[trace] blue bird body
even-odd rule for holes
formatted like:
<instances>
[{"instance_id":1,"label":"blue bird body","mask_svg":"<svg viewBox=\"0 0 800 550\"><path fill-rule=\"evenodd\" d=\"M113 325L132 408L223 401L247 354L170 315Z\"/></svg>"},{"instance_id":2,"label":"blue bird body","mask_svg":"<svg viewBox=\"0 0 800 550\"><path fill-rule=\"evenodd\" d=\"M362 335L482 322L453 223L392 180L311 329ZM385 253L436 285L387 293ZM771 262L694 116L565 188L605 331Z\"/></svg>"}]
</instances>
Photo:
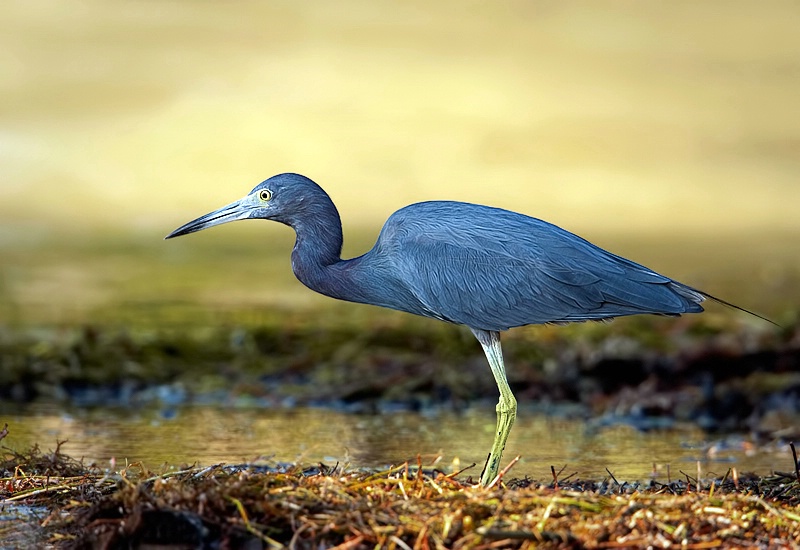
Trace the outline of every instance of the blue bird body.
<instances>
[{"instance_id":1,"label":"blue bird body","mask_svg":"<svg viewBox=\"0 0 800 550\"><path fill-rule=\"evenodd\" d=\"M607 252L583 239L547 222L506 210L462 202L437 201L413 204L394 213L386 222L373 249L361 257L349 261L346 268L350 273L345 286L337 284L338 293L322 292L338 298L378 305L491 331L501 331L522 325L593 320L643 313L671 315L702 311L703 294L633 262Z\"/></svg>"},{"instance_id":2,"label":"blue bird body","mask_svg":"<svg viewBox=\"0 0 800 550\"><path fill-rule=\"evenodd\" d=\"M346 260L340 258L343 240L339 213L328 195L312 180L297 174L280 174L262 182L242 199L181 226L166 238L176 237L228 222L244 219L269 219L291 226L297 234L292 256L292 269L298 279L310 289L334 298L385 307L468 326L482 345L500 391L496 437L480 482L486 486L496 482L503 450L516 414L516 401L508 385L500 346L499 331L530 324L599 320L642 313L665 315L702 312L701 301L711 296L602 249L576 235L547 222L511 211L468 203L444 201L421 202L402 208L388 218L373 248L362 256Z\"/></svg>"}]
</instances>

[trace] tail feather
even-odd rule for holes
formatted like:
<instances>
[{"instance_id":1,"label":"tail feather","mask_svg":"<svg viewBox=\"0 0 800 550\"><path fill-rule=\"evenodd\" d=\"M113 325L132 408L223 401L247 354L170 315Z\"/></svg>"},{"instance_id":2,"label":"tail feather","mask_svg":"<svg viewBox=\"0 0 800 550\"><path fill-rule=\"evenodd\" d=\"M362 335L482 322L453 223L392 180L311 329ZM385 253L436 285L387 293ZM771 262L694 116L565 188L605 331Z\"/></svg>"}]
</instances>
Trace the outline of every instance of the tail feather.
<instances>
[{"instance_id":1,"label":"tail feather","mask_svg":"<svg viewBox=\"0 0 800 550\"><path fill-rule=\"evenodd\" d=\"M685 312L690 313L696 313L704 311L703 307L700 305L706 298L706 294L693 288L671 280L666 286L686 301L686 308Z\"/></svg>"},{"instance_id":2,"label":"tail feather","mask_svg":"<svg viewBox=\"0 0 800 550\"><path fill-rule=\"evenodd\" d=\"M775 326L780 328L780 325L768 318L759 314L719 298L708 293L673 281L669 285L671 289L699 307L702 312L702 306L698 305L707 299L711 300L727 307L738 310L765 321Z\"/></svg>"}]
</instances>

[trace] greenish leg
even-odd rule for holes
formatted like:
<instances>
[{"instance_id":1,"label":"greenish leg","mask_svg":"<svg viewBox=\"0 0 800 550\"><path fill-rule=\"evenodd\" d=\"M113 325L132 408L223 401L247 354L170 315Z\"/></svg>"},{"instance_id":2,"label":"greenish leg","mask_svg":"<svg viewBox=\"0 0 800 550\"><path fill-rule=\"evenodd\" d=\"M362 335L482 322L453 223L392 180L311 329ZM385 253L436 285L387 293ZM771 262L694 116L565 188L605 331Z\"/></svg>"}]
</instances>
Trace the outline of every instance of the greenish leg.
<instances>
[{"instance_id":1,"label":"greenish leg","mask_svg":"<svg viewBox=\"0 0 800 550\"><path fill-rule=\"evenodd\" d=\"M509 434L516 418L517 402L508 385L503 360L499 333L495 331L489 331L472 329L473 333L481 344L486 355L500 393L499 401L496 407L497 415L497 427L494 442L481 478L481 485L486 486L493 482L499 473L502 456Z\"/></svg>"}]
</instances>

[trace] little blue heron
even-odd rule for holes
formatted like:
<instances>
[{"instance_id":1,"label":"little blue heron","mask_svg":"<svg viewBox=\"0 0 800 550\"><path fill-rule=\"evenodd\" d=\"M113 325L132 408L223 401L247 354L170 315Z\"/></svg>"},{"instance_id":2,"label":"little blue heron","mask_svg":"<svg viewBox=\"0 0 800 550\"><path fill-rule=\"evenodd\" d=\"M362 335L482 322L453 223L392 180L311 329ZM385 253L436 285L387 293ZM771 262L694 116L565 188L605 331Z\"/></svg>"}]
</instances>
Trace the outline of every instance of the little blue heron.
<instances>
[{"instance_id":1,"label":"little blue heron","mask_svg":"<svg viewBox=\"0 0 800 550\"><path fill-rule=\"evenodd\" d=\"M412 204L390 215L373 248L362 256L346 260L340 259L343 239L340 215L327 193L309 178L288 172L266 180L241 199L183 225L165 238L172 238L236 220L263 219L278 221L293 228L297 237L291 256L293 273L307 288L337 299L385 307L468 326L482 346L499 389L495 439L480 481L484 486L493 482L499 473L502 453L516 416L517 405L506 378L500 342L500 331L531 324L578 322L638 314L677 315L704 311L700 303L711 295L661 275L641 265L608 252L574 234L541 220L498 208L460 202L435 201Z\"/></svg>"}]
</instances>

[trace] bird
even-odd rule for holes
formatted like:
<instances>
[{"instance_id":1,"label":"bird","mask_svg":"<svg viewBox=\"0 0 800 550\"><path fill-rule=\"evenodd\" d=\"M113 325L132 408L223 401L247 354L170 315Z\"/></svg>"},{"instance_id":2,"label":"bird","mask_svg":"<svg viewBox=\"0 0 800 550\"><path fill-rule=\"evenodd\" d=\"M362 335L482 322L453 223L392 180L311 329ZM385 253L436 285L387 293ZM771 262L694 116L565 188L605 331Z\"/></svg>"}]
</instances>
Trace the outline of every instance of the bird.
<instances>
[{"instance_id":1,"label":"bird","mask_svg":"<svg viewBox=\"0 0 800 550\"><path fill-rule=\"evenodd\" d=\"M761 318L756 314L607 251L566 230L545 221L504 209L458 201L431 201L415 203L395 211L384 224L371 251L352 259L341 259L343 236L340 214L329 195L310 178L294 173L281 173L258 184L243 198L182 225L164 238L170 239L233 221L249 219L273 220L291 227L297 235L290 259L293 273L307 288L332 298L393 309L468 327L483 349L500 394L496 409L497 424L494 440L479 481L482 486L493 486L499 478L502 455L517 413L517 402L508 384L499 334L511 328L531 325L610 320L617 317L641 314L676 316L704 311L701 303L708 298Z\"/></svg>"}]
</instances>

